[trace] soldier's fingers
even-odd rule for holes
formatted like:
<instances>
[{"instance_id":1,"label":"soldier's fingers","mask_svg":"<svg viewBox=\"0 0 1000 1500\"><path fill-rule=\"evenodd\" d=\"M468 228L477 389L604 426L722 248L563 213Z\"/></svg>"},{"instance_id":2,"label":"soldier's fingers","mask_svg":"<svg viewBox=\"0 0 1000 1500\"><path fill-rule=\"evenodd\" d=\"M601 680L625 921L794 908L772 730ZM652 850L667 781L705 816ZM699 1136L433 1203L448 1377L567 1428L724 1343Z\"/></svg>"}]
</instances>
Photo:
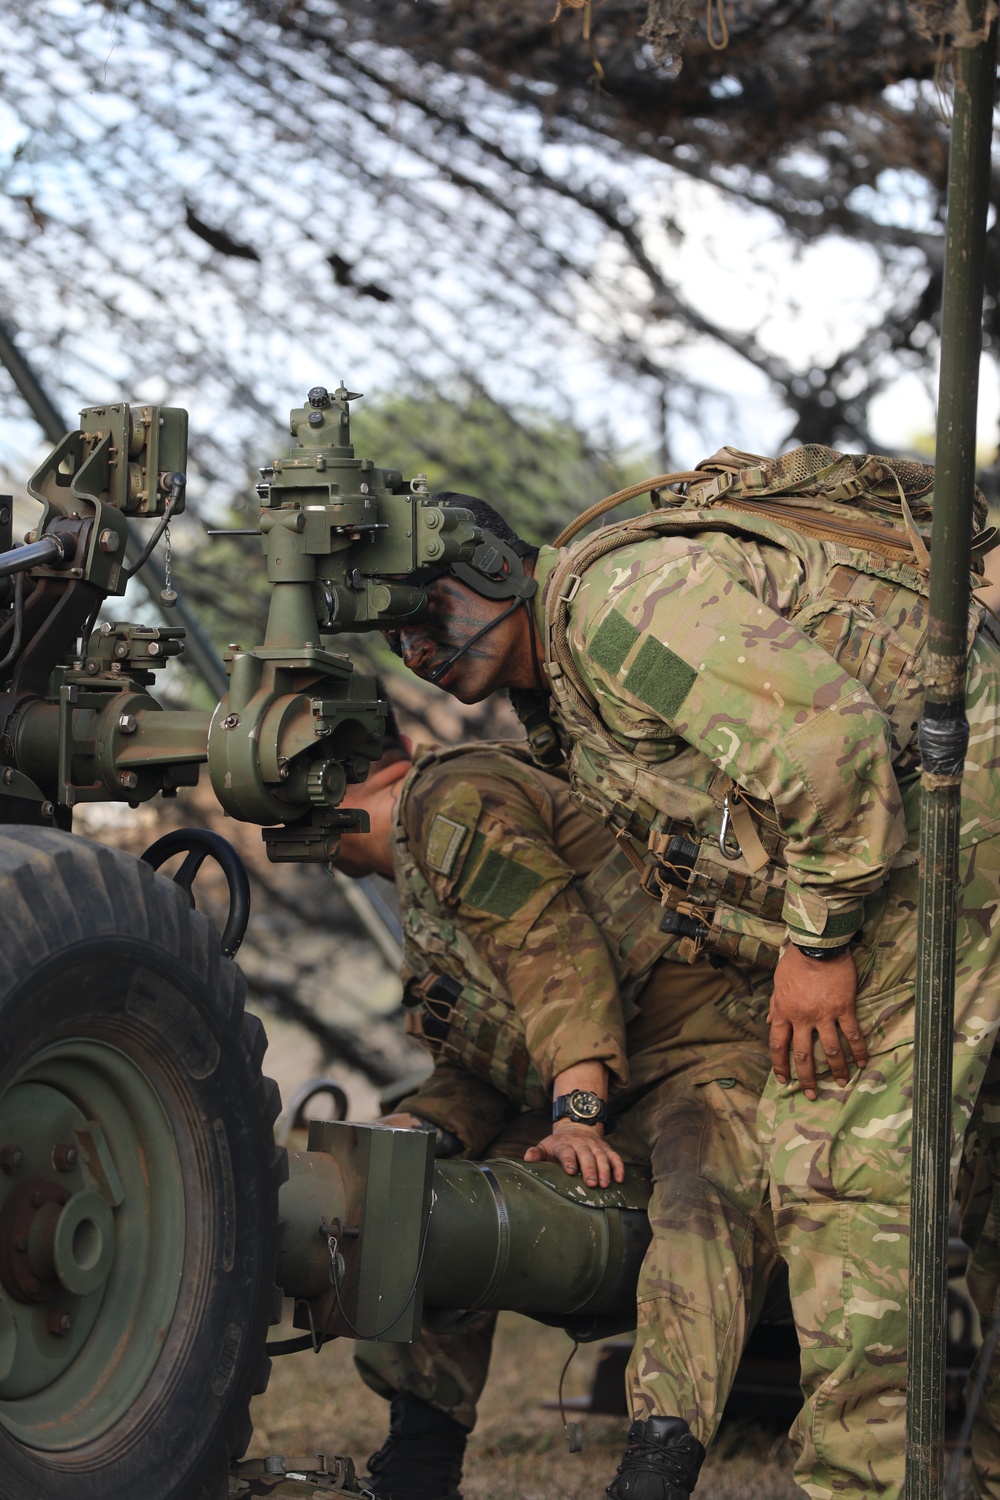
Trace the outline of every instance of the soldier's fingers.
<instances>
[{"instance_id":1,"label":"soldier's fingers","mask_svg":"<svg viewBox=\"0 0 1000 1500\"><path fill-rule=\"evenodd\" d=\"M863 1068L867 1065L869 1058L866 1042L852 1006L847 1013L838 1018L839 1027L850 1049L852 1055L859 1068Z\"/></svg>"},{"instance_id":2,"label":"soldier's fingers","mask_svg":"<svg viewBox=\"0 0 1000 1500\"><path fill-rule=\"evenodd\" d=\"M597 1186L600 1180L602 1185L608 1185L601 1180L601 1165L600 1158L589 1143L576 1145L575 1150L582 1176L589 1186Z\"/></svg>"},{"instance_id":3,"label":"soldier's fingers","mask_svg":"<svg viewBox=\"0 0 1000 1500\"><path fill-rule=\"evenodd\" d=\"M776 1020L770 1025L769 1048L773 1070L778 1083L788 1084L790 1076L789 1047L792 1036L792 1027L786 1020Z\"/></svg>"},{"instance_id":4,"label":"soldier's fingers","mask_svg":"<svg viewBox=\"0 0 1000 1500\"><path fill-rule=\"evenodd\" d=\"M607 1187L611 1184L613 1169L613 1153L606 1147L595 1145L593 1152L597 1170L598 1182L601 1187Z\"/></svg>"},{"instance_id":5,"label":"soldier's fingers","mask_svg":"<svg viewBox=\"0 0 1000 1500\"><path fill-rule=\"evenodd\" d=\"M837 1082L845 1085L849 1080L849 1068L836 1026L833 1022L823 1021L818 1028L819 1040L831 1071Z\"/></svg>"},{"instance_id":6,"label":"soldier's fingers","mask_svg":"<svg viewBox=\"0 0 1000 1500\"><path fill-rule=\"evenodd\" d=\"M611 1168L614 1181L619 1182L623 1181L625 1173L625 1165L623 1160L619 1154L610 1148L605 1148Z\"/></svg>"},{"instance_id":7,"label":"soldier's fingers","mask_svg":"<svg viewBox=\"0 0 1000 1500\"><path fill-rule=\"evenodd\" d=\"M813 1100L817 1097L813 1043L814 1028L811 1023L797 1025L794 1030L791 1050L797 1076L803 1091L808 1099Z\"/></svg>"},{"instance_id":8,"label":"soldier's fingers","mask_svg":"<svg viewBox=\"0 0 1000 1500\"><path fill-rule=\"evenodd\" d=\"M539 1146L530 1146L525 1152L523 1160L528 1161L542 1161L546 1159L544 1153Z\"/></svg>"},{"instance_id":9,"label":"soldier's fingers","mask_svg":"<svg viewBox=\"0 0 1000 1500\"><path fill-rule=\"evenodd\" d=\"M565 1172L569 1175L576 1175L578 1152L572 1145L556 1145L555 1150L555 1156Z\"/></svg>"}]
</instances>

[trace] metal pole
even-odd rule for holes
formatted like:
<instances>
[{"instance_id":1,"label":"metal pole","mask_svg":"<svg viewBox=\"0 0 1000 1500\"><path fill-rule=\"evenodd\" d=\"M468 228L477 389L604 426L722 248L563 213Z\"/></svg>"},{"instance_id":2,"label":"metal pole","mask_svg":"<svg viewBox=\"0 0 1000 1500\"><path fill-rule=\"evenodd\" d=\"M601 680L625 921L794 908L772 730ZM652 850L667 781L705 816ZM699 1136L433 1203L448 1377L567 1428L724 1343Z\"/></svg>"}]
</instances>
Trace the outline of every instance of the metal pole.
<instances>
[{"instance_id":1,"label":"metal pole","mask_svg":"<svg viewBox=\"0 0 1000 1500\"><path fill-rule=\"evenodd\" d=\"M966 643L970 598L970 554L985 247L997 44L996 24L979 44L955 48L955 99L950 150L928 640L925 663L925 704L920 727L922 786L915 1036L906 1472L906 1500L938 1500L944 1494L944 1415L948 1223L951 1193L952 1046L961 783L969 730L965 712ZM981 25L986 5L980 0L970 6L972 27Z\"/></svg>"}]
</instances>

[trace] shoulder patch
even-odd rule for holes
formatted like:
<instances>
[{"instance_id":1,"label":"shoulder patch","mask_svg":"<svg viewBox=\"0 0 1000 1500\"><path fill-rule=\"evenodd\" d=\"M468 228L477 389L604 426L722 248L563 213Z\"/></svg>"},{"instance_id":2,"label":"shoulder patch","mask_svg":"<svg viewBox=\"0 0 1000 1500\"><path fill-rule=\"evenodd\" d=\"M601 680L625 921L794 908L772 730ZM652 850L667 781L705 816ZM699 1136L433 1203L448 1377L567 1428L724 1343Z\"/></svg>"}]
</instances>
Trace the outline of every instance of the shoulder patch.
<instances>
[{"instance_id":1,"label":"shoulder patch","mask_svg":"<svg viewBox=\"0 0 1000 1500\"><path fill-rule=\"evenodd\" d=\"M512 919L527 903L542 883L544 876L492 848L487 853L473 876L459 891L460 897L465 904L504 920Z\"/></svg>"},{"instance_id":2,"label":"shoulder patch","mask_svg":"<svg viewBox=\"0 0 1000 1500\"><path fill-rule=\"evenodd\" d=\"M611 608L590 642L590 653L594 660L611 675L617 674L640 633L618 610Z\"/></svg>"},{"instance_id":3,"label":"shoulder patch","mask_svg":"<svg viewBox=\"0 0 1000 1500\"><path fill-rule=\"evenodd\" d=\"M424 863L431 869L445 876L449 875L454 867L457 858L470 831L465 825L442 815L436 815L432 821L422 853Z\"/></svg>"},{"instance_id":4,"label":"shoulder patch","mask_svg":"<svg viewBox=\"0 0 1000 1500\"><path fill-rule=\"evenodd\" d=\"M624 689L647 705L668 722L675 720L688 693L698 674L696 670L653 636L647 636L635 658L624 680Z\"/></svg>"}]
</instances>

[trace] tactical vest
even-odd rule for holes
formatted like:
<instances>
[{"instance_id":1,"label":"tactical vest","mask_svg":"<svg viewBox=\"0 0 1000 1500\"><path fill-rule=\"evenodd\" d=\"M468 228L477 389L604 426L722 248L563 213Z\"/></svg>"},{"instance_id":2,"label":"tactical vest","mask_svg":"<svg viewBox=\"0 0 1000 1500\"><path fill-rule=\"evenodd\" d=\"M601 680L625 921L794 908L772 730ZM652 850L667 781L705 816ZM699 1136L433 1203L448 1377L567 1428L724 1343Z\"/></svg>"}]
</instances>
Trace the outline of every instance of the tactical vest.
<instances>
[{"instance_id":1,"label":"tactical vest","mask_svg":"<svg viewBox=\"0 0 1000 1500\"><path fill-rule=\"evenodd\" d=\"M419 1036L437 1058L451 1060L490 1083L515 1103L532 1110L546 1108L551 1097L535 1068L526 1045L523 1026L500 980L482 959L457 916L440 903L413 855L405 830L408 793L416 777L433 766L484 748L530 766L528 753L517 745L473 744L421 755L403 786L394 845L394 865L401 910L404 951L404 1001L409 1032ZM609 948L627 1021L636 1013L635 1001L657 960L676 944L676 936L660 931L660 913L636 882L632 865L622 849L615 846L588 876L573 883Z\"/></svg>"},{"instance_id":2,"label":"tactical vest","mask_svg":"<svg viewBox=\"0 0 1000 1500\"><path fill-rule=\"evenodd\" d=\"M714 531L761 540L797 554L810 563L809 594L787 618L819 643L842 668L864 686L888 722L896 778L902 781L920 770L916 733L922 705L922 654L927 629L928 545L934 472L932 466L864 455L845 455L813 444L773 460L725 449L700 465L672 506L612 525L567 548L548 579L544 600L546 664L568 760L572 794L581 806L607 824L631 856L644 886L662 902L664 927L680 937L678 956L693 962L706 952L773 969L786 936L782 913L787 872L775 809L751 797L693 746L662 762L641 761L603 726L598 705L576 668L568 642L569 609L587 569L613 550L659 537ZM985 532L986 501L976 490L974 548L981 554L994 544L995 534ZM970 643L983 613L975 603L970 614ZM652 864L638 853L643 841L654 858ZM821 926L823 905L815 898Z\"/></svg>"}]
</instances>

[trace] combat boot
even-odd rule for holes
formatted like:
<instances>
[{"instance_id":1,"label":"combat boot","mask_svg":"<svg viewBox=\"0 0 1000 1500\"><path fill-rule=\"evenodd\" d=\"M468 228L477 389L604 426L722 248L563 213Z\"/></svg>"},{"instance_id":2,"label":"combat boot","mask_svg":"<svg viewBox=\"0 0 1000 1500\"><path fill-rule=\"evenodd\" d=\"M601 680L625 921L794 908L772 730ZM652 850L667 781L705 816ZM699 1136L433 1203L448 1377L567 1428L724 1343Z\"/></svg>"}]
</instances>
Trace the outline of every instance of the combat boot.
<instances>
[{"instance_id":1,"label":"combat boot","mask_svg":"<svg viewBox=\"0 0 1000 1500\"><path fill-rule=\"evenodd\" d=\"M704 1446L691 1434L687 1423L679 1418L654 1415L646 1419L634 1421L628 1432L628 1444L616 1474L605 1493L612 1500L686 1500L694 1488L705 1454Z\"/></svg>"},{"instance_id":2,"label":"combat boot","mask_svg":"<svg viewBox=\"0 0 1000 1500\"><path fill-rule=\"evenodd\" d=\"M368 1461L370 1479L365 1485L381 1500L462 1500L459 1487L468 1432L455 1419L412 1394L400 1391L392 1399L390 1410L390 1431L385 1443Z\"/></svg>"}]
</instances>

